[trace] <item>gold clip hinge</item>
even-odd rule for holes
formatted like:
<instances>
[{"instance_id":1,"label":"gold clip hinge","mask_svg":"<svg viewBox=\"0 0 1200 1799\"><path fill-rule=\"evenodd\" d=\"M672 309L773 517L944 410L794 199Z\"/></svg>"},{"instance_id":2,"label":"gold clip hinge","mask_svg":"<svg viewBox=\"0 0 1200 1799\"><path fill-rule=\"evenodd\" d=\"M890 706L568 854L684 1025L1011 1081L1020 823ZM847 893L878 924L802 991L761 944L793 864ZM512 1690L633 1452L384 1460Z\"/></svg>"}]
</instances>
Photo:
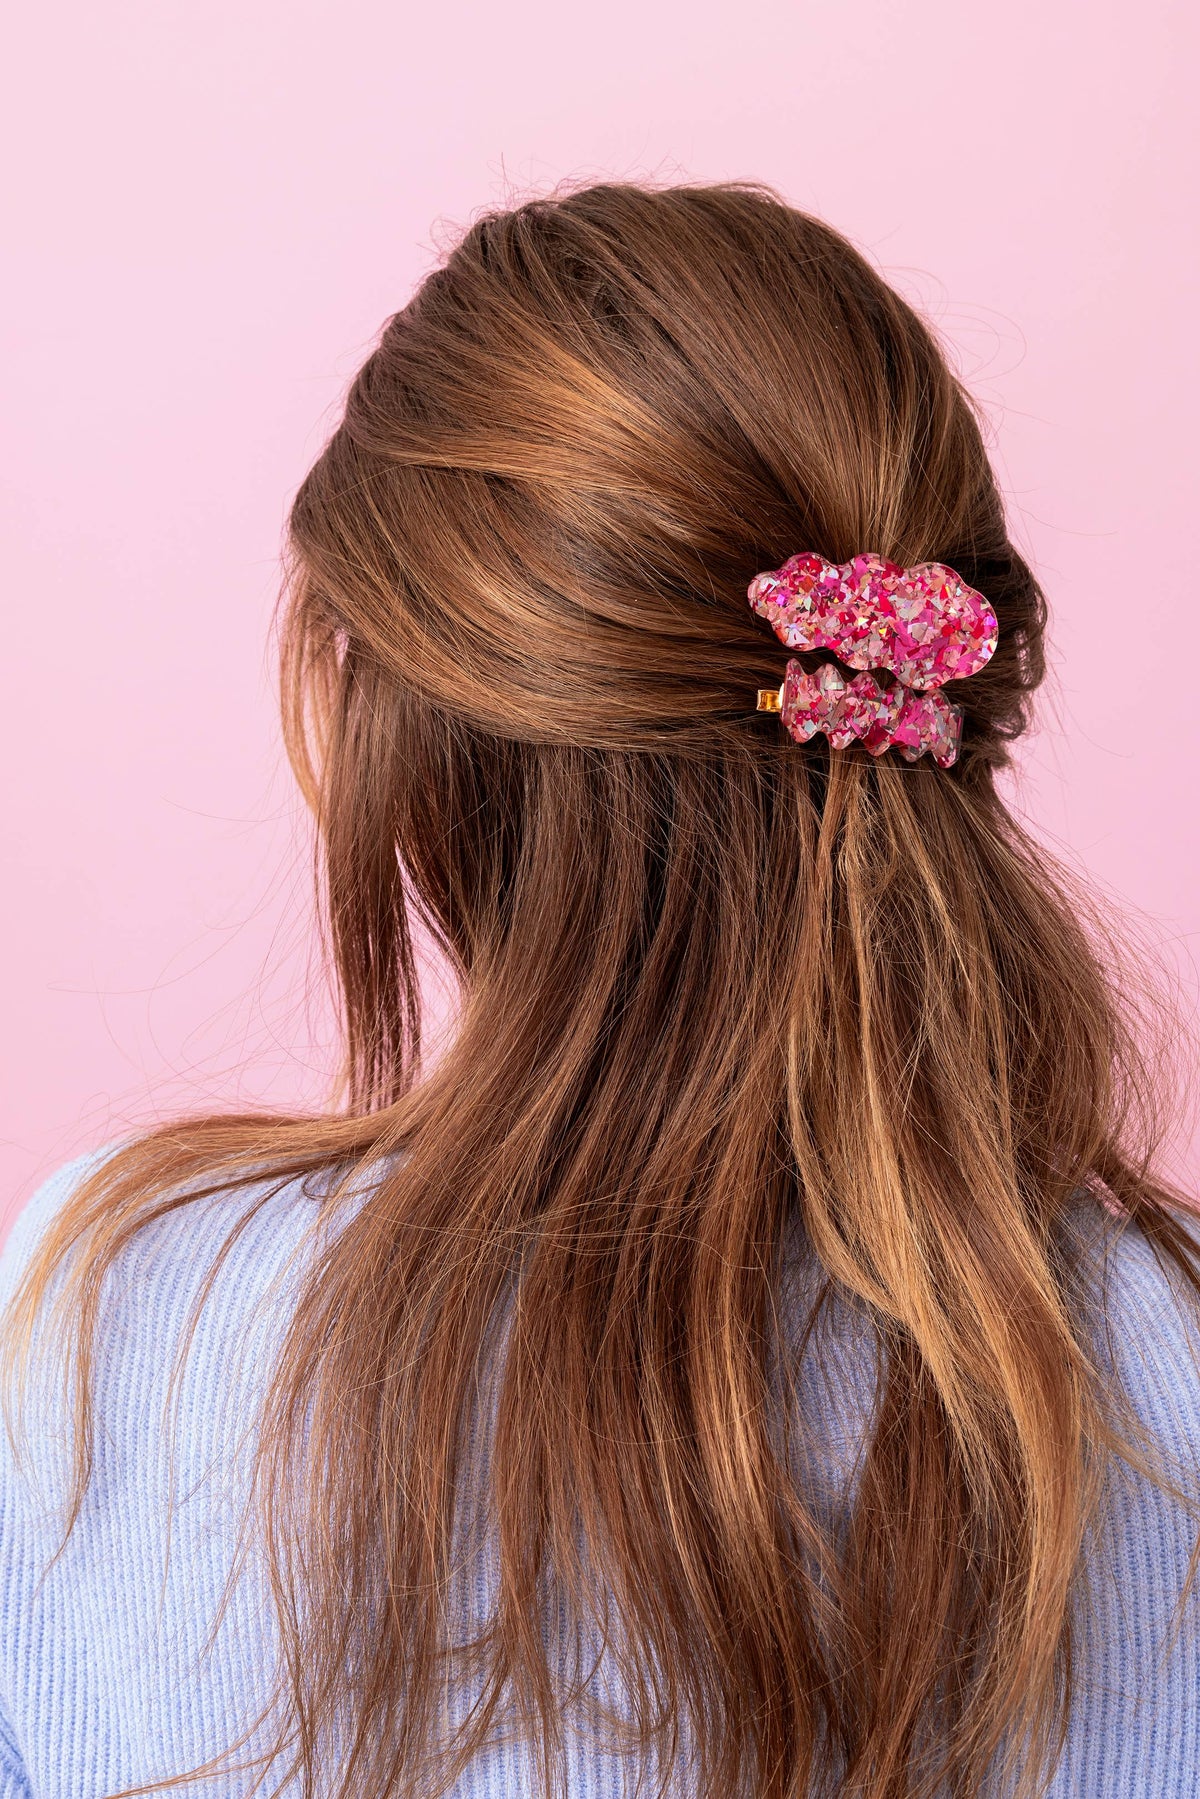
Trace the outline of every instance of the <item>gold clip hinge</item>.
<instances>
[{"instance_id":1,"label":"gold clip hinge","mask_svg":"<svg viewBox=\"0 0 1200 1799\"><path fill-rule=\"evenodd\" d=\"M757 689L757 710L763 712L777 712L781 710L783 690L782 684L778 689Z\"/></svg>"}]
</instances>

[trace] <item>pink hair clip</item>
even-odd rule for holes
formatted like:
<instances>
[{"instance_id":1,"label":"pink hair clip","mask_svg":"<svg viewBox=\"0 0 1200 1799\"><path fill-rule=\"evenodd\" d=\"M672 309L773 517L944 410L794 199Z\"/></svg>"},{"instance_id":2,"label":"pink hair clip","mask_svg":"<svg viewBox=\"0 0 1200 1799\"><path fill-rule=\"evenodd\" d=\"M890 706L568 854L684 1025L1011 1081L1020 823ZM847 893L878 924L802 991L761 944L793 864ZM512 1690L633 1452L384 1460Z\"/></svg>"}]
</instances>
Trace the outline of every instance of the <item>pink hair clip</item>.
<instances>
[{"instance_id":1,"label":"pink hair clip","mask_svg":"<svg viewBox=\"0 0 1200 1799\"><path fill-rule=\"evenodd\" d=\"M848 682L833 663L825 663L811 673L795 660L789 660L781 689L758 690L758 710L778 711L785 727L797 742L806 742L818 731L826 732L833 748L844 748L857 738L874 756L895 745L910 762L928 750L940 766L949 767L956 760L961 736L962 710L936 691L920 693L894 681L882 687L874 675L864 671Z\"/></svg>"},{"instance_id":2,"label":"pink hair clip","mask_svg":"<svg viewBox=\"0 0 1200 1799\"><path fill-rule=\"evenodd\" d=\"M812 676L798 662L789 661L781 689L759 691L759 709L779 711L790 734L803 743L818 730L826 731L834 748L858 739L875 755L895 743L911 761L928 750L940 766L950 766L957 756L963 712L935 691L948 681L965 678L982 668L996 649L999 623L987 600L947 566L932 562L905 569L873 553L862 553L841 566L806 552L792 557L779 569L757 575L748 588L749 603L788 648L804 651L826 648L863 674L848 684L837 669L825 664ZM884 689L866 672L879 667L895 674L896 681Z\"/></svg>"}]
</instances>

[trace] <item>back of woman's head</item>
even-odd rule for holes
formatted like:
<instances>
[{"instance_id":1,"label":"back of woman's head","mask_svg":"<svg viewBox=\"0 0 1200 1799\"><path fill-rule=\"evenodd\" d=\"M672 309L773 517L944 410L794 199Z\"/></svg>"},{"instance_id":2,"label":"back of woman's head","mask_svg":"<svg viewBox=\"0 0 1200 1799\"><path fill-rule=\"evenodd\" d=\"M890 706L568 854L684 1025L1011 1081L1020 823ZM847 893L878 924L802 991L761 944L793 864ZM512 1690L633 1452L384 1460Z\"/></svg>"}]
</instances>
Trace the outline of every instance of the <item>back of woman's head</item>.
<instances>
[{"instance_id":1,"label":"back of woman's head","mask_svg":"<svg viewBox=\"0 0 1200 1799\"><path fill-rule=\"evenodd\" d=\"M817 921L818 825L857 824L867 892L886 868L889 907L915 876L961 884L969 911L988 903L980 868L963 856L963 832L991 862L1001 852L991 777L1042 673L1043 598L1012 545L973 411L926 327L839 234L757 189L605 187L482 219L389 326L352 387L344 420L297 496L290 527L298 571L286 638L293 749L312 798L318 773L306 764L300 713L318 685L336 695L319 755L335 914L352 960L369 904L389 948L399 870L372 867L376 845L396 841L422 907L485 1002L477 961L526 981L532 948L569 1011L594 964L597 932L650 927L673 883L690 896L674 952L744 965L756 1005L797 997L789 938ZM907 564L939 557L987 595L1000 621L999 649L980 674L948 690L967 715L957 769L795 745L754 705L757 682L779 682L785 652L745 601L749 576L799 546L838 560L870 547ZM361 1088L395 1081L401 1060L389 1040ZM940 917L951 937L972 922ZM396 987L376 954L386 994ZM361 999L373 1018L382 994Z\"/></svg>"},{"instance_id":2,"label":"back of woman's head","mask_svg":"<svg viewBox=\"0 0 1200 1799\"><path fill-rule=\"evenodd\" d=\"M264 1514L304 1767L317 1792L320 1734L348 1704L357 1759L339 1794L434 1793L510 1705L552 1756L577 1693L550 1664L542 1629L553 1596L609 1624L626 1717L639 1741L665 1756L678 1729L699 1758L689 1790L724 1795L968 1793L1008 1746L1030 1783L1053 1749L1070 1683L1070 1598L1109 1414L1072 1298L1068 1202L1090 1188L1184 1258L1168 1190L1150 1175L1134 1101L1155 1097L1071 889L1010 815L993 785L1043 670L1044 599L1009 535L974 411L927 326L840 235L757 188L606 185L481 219L386 328L294 505L283 647L288 745L321 829L332 943L346 1008L348 1105L340 1118L197 1122L122 1152L91 1195L95 1253L152 1186L220 1167L224 1180L403 1151L305 1283L262 1423ZM955 765L792 741L754 695L780 680L786 653L745 599L748 580L798 550L950 564L996 611L999 647L983 669L946 690L965 718ZM785 1362L831 1291L857 1308L880 1352L874 1429L836 1525L806 1489ZM489 1631L455 1659L492 1701L450 1742L439 1710L451 1579L485 1344L496 1348L486 1510L499 1570ZM415 924L440 941L462 979L455 1041L421 1082ZM787 1245L814 1277L799 1317L780 1304Z\"/></svg>"}]
</instances>

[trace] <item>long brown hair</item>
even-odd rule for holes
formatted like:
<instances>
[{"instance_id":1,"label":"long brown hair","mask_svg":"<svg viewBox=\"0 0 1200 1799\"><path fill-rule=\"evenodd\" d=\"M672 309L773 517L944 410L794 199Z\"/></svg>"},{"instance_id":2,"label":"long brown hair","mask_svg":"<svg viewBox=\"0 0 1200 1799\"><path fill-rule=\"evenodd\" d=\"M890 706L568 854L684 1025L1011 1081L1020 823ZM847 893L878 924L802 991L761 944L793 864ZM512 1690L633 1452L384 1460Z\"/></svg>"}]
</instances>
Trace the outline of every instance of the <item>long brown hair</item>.
<instances>
[{"instance_id":1,"label":"long brown hair","mask_svg":"<svg viewBox=\"0 0 1200 1799\"><path fill-rule=\"evenodd\" d=\"M621 1679L610 1725L662 1764L690 1744L689 1790L716 1798L971 1793L1001 1763L1031 1793L1059 1746L1071 1699L1071 1608L1105 1454L1139 1454L1092 1356L1065 1221L1083 1194L1099 1216L1135 1220L1200 1293L1179 1194L1154 1171L1163 1077L1148 1063L1075 884L1011 815L994 783L1043 673L1044 596L1008 532L975 410L926 324L841 235L759 187L603 184L482 217L385 328L292 509L281 663L288 752L319 824L328 925L346 1018L345 1097L323 1117L218 1116L158 1128L110 1156L53 1224L10 1311L6 1369L20 1372L57 1268L77 1367L75 1509L91 1473L91 1380L104 1274L145 1221L204 1193L240 1187L332 1168L329 1239L306 1272L261 1415L255 1494L282 1640L281 1735L306 1794L435 1796L506 1717L533 1736L548 1787L587 1678L564 1680L546 1648L549 1607L592 1621ZM949 562L995 606L1000 646L984 670L948 691L966 710L955 767L791 741L753 696L780 681L785 652L745 602L747 580L797 549ZM825 1510L803 1475L814 1419L795 1415L793 1367L834 1299L855 1312L878 1355L869 1431L841 1511ZM488 1480L480 1512L498 1556L495 1602L474 1640L455 1640L448 1602L478 1467L467 1452L486 1412ZM462 980L455 1041L423 1079L414 928L429 930ZM479 1708L447 1735L441 1693L455 1671L478 1682ZM336 1209L366 1165L384 1169L364 1204ZM805 1277L783 1303L791 1251Z\"/></svg>"}]
</instances>

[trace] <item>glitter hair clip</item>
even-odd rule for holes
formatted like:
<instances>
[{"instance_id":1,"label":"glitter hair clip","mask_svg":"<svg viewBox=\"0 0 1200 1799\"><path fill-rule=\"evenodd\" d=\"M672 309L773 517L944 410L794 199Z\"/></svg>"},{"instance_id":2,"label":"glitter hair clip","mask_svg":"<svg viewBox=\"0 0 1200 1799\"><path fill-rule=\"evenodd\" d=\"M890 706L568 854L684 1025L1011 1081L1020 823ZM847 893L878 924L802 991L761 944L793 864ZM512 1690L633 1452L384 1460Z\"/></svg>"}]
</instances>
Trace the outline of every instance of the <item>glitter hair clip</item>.
<instances>
[{"instance_id":1,"label":"glitter hair clip","mask_svg":"<svg viewBox=\"0 0 1200 1799\"><path fill-rule=\"evenodd\" d=\"M825 731L833 747L844 747L857 738L876 756L894 743L910 761L928 751L943 768L955 762L961 736L962 710L937 691L946 681L963 679L981 669L996 649L999 623L987 600L944 564L928 563L905 569L873 553L862 553L841 566L808 552L791 557L780 569L757 575L747 588L751 608L770 623L784 646L801 651L830 649L848 666L865 672L849 682L829 663L810 674L798 661L789 661L779 690L759 690L758 709L780 712L785 727L797 741L806 742L816 731ZM897 678L884 688L866 671L880 667Z\"/></svg>"},{"instance_id":2,"label":"glitter hair clip","mask_svg":"<svg viewBox=\"0 0 1200 1799\"><path fill-rule=\"evenodd\" d=\"M895 745L910 762L928 750L940 766L950 767L957 757L961 731L962 710L937 691L917 692L896 681L882 687L873 673L861 672L848 683L833 663L825 663L812 673L794 658L787 665L784 682L780 690L758 690L758 710L780 711L784 725L795 740L803 743L819 731L826 732L833 748L844 748L857 738L874 756Z\"/></svg>"}]
</instances>

